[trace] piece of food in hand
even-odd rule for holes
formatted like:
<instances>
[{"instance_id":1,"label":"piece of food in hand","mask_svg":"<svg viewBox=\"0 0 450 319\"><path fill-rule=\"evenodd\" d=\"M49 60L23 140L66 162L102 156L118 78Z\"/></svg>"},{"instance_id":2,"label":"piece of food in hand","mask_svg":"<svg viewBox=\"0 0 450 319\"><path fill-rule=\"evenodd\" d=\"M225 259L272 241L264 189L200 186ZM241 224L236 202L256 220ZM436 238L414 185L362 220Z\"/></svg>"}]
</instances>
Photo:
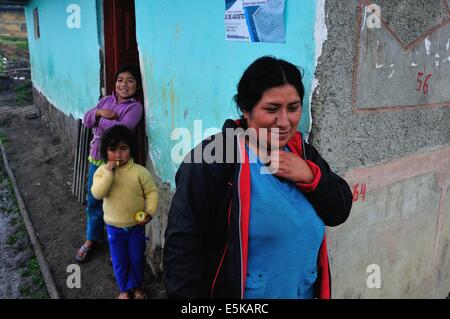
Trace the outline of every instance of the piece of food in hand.
<instances>
[{"instance_id":1,"label":"piece of food in hand","mask_svg":"<svg viewBox=\"0 0 450 319\"><path fill-rule=\"evenodd\" d=\"M115 161L116 167L119 167L120 165L120 161Z\"/></svg>"},{"instance_id":2,"label":"piece of food in hand","mask_svg":"<svg viewBox=\"0 0 450 319\"><path fill-rule=\"evenodd\" d=\"M139 211L135 214L134 218L137 222L141 222L145 220L145 218L149 215L143 211Z\"/></svg>"}]
</instances>

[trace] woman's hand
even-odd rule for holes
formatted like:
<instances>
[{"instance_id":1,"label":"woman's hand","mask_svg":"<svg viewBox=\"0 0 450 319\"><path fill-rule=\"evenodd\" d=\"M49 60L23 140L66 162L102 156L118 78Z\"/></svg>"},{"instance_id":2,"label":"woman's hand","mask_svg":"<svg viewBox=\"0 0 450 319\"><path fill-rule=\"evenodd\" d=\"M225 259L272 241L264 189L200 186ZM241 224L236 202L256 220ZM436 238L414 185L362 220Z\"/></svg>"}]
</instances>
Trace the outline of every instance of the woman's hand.
<instances>
[{"instance_id":1,"label":"woman's hand","mask_svg":"<svg viewBox=\"0 0 450 319\"><path fill-rule=\"evenodd\" d=\"M287 152L280 150L272 152L270 159L270 164L268 168L271 173L276 176L281 177L296 183L300 183L309 184L314 180L314 176L313 172L305 160L298 156L290 152Z\"/></svg>"},{"instance_id":2,"label":"woman's hand","mask_svg":"<svg viewBox=\"0 0 450 319\"><path fill-rule=\"evenodd\" d=\"M96 118L102 117L109 120L114 120L118 119L118 117L117 113L111 110L107 109L98 109L96 112Z\"/></svg>"}]
</instances>

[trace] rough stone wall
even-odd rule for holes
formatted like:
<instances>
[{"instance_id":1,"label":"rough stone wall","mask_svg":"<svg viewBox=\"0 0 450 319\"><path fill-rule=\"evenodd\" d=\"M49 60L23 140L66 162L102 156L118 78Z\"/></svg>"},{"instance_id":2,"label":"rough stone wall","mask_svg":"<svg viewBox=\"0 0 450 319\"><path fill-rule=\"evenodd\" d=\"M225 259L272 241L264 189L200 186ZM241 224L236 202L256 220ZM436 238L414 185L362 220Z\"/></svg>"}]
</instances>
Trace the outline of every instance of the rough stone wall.
<instances>
[{"instance_id":1,"label":"rough stone wall","mask_svg":"<svg viewBox=\"0 0 450 319\"><path fill-rule=\"evenodd\" d=\"M9 10L11 9L5 10L0 7L0 35L14 37L27 38L27 31L25 18L23 10Z\"/></svg>"},{"instance_id":2,"label":"rough stone wall","mask_svg":"<svg viewBox=\"0 0 450 319\"><path fill-rule=\"evenodd\" d=\"M70 156L74 156L76 152L78 133L78 125L77 121L71 115L70 117L66 115L49 102L46 97L33 87L33 101L35 106L39 109L43 119L50 131L54 132L60 136L66 143L70 144L70 148L72 151Z\"/></svg>"}]
</instances>

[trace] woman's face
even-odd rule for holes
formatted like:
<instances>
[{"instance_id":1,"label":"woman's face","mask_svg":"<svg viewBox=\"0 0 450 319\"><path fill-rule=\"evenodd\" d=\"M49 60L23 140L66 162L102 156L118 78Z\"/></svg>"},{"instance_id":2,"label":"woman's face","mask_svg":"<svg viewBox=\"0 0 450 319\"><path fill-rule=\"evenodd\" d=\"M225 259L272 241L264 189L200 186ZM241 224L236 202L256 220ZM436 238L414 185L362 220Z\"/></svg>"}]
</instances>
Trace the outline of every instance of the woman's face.
<instances>
[{"instance_id":1,"label":"woman's face","mask_svg":"<svg viewBox=\"0 0 450 319\"><path fill-rule=\"evenodd\" d=\"M116 93L118 97L119 102L130 98L133 97L137 90L137 82L133 76L130 72L123 72L118 75L115 87Z\"/></svg>"},{"instance_id":2,"label":"woman's face","mask_svg":"<svg viewBox=\"0 0 450 319\"><path fill-rule=\"evenodd\" d=\"M301 100L295 87L290 84L285 84L281 86L268 89L264 92L259 102L254 107L251 112L244 112L244 118L247 120L248 126L255 129L258 137L259 143L263 143L267 136L267 147L270 147L274 142L272 138L278 139L278 144L279 148L283 148L289 140L296 132L301 116ZM267 130L267 135L264 135L262 128ZM278 134L276 129L278 129Z\"/></svg>"}]
</instances>

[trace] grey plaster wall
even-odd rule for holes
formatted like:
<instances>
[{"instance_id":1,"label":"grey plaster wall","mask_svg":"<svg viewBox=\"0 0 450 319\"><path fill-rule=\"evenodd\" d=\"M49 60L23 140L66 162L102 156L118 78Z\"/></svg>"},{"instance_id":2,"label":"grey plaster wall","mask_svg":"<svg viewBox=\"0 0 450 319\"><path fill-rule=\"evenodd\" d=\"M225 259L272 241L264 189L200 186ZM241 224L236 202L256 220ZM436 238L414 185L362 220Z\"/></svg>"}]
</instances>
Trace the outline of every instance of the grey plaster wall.
<instances>
[{"instance_id":1,"label":"grey plaster wall","mask_svg":"<svg viewBox=\"0 0 450 319\"><path fill-rule=\"evenodd\" d=\"M447 19L448 15L446 10L445 3L441 0L377 0L372 2L380 5L382 17L388 22L391 27L399 33L401 39L407 43L411 42L418 37L425 31L430 29Z\"/></svg>"},{"instance_id":2,"label":"grey plaster wall","mask_svg":"<svg viewBox=\"0 0 450 319\"><path fill-rule=\"evenodd\" d=\"M416 177L380 190L370 195L365 202L356 202L349 220L338 228L329 230L331 240L330 249L333 274L333 293L335 298L422 298L434 288L433 251L436 222L438 211L440 190L433 175L430 174ZM380 266L381 282L381 289L368 288L367 283L368 276L367 267L373 264Z\"/></svg>"},{"instance_id":3,"label":"grey plaster wall","mask_svg":"<svg viewBox=\"0 0 450 319\"><path fill-rule=\"evenodd\" d=\"M422 109L407 111L389 111L378 113L356 113L352 110L353 76L356 36L356 25L358 9L358 1L326 1L326 22L328 33L327 39L323 45L323 51L316 70L316 76L319 82L318 94L314 95L312 106L313 127L310 140L327 158L340 173L352 168L378 163L444 145L450 141L450 112L448 107L443 109ZM378 90L361 92L362 96L368 100L379 101L391 98L395 99L395 92L404 89L398 85L390 95ZM359 78L365 88L371 88L374 79L370 78ZM450 91L448 87L449 78L447 73L445 91L450 103ZM409 89L412 95L416 93L415 77ZM407 13L412 15L416 7L412 5ZM414 1L421 5L425 5L428 1ZM406 32L406 37L412 38L412 34ZM393 45L393 39L385 45ZM393 0L392 3L403 2L398 0ZM403 28L408 28L408 24L403 24ZM388 80L380 78L376 81ZM420 104L419 99L415 102Z\"/></svg>"},{"instance_id":4,"label":"grey plaster wall","mask_svg":"<svg viewBox=\"0 0 450 319\"><path fill-rule=\"evenodd\" d=\"M337 172L344 176L359 168L359 177L364 178L364 169L377 166L381 175L384 166L398 159L405 159L404 165L413 164L408 159L450 147L450 33L448 8L443 0L381 0L371 2L379 5L382 19L388 24L378 29L369 29L365 23L368 16L363 12L367 3L358 0L346 1L327 0L325 6L327 34L316 71L319 86L314 93L312 103L313 128L309 139ZM448 187L450 160L435 163L424 161L431 171L411 178L400 173L392 183L376 189L370 189L369 181L365 202L355 201L349 220L341 226L329 230L329 246L333 279L333 296L339 298L441 298L447 296L450 289L449 258L450 209ZM368 289L366 282L368 275L366 269L371 263L381 266L382 284L381 289ZM429 73L428 89L424 94L423 82ZM417 82L419 72L424 72L420 89Z\"/></svg>"}]
</instances>

